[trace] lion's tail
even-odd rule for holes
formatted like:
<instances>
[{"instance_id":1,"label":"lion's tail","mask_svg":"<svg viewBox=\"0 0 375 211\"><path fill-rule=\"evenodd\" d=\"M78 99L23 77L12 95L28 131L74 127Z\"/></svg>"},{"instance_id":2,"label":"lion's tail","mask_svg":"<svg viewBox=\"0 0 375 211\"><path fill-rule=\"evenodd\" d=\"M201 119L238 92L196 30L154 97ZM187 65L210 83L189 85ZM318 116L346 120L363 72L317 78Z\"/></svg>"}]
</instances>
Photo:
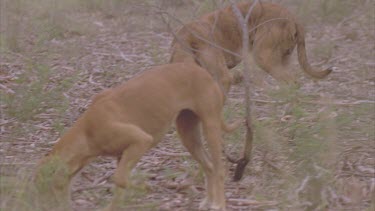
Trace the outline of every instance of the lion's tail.
<instances>
[{"instance_id":1,"label":"lion's tail","mask_svg":"<svg viewBox=\"0 0 375 211\"><path fill-rule=\"evenodd\" d=\"M305 43L305 35L303 27L299 24L296 24L297 34L297 44L298 60L303 70L309 75L315 78L323 78L332 72L332 68L330 68L323 70L316 70L312 68L308 61L306 52Z\"/></svg>"}]
</instances>

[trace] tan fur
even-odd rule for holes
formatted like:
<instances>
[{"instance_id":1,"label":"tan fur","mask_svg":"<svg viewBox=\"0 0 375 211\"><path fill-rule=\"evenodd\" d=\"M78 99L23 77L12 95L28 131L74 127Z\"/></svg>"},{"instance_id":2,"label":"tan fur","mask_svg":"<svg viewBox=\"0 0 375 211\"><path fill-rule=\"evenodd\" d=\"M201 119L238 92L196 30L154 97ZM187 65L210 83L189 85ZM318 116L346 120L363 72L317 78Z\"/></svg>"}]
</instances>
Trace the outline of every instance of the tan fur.
<instances>
[{"instance_id":1,"label":"tan fur","mask_svg":"<svg viewBox=\"0 0 375 211\"><path fill-rule=\"evenodd\" d=\"M241 54L242 44L242 34L241 29L233 12L231 6L208 14L197 20L183 26L177 33L172 45L172 54L170 62L194 61L209 71L214 78L222 84L224 90L228 91L231 78L228 69L232 68L238 64L242 59L222 49L226 49L239 55ZM289 83L294 81L294 76L287 71L286 67L289 57L297 45L298 59L300 64L305 72L311 76L317 78L323 78L331 72L331 69L321 71L315 70L311 67L307 60L303 27L297 21L293 15L286 9L276 4L270 3L258 3L252 11L248 24L250 49L257 65L277 79ZM239 3L238 7L244 16L246 15L252 2L248 1L243 3Z\"/></svg>"},{"instance_id":2,"label":"tan fur","mask_svg":"<svg viewBox=\"0 0 375 211\"><path fill-rule=\"evenodd\" d=\"M115 210L116 205L122 198L125 188L128 184L129 173L144 153L159 142L175 120L177 129L183 144L192 155L201 164L206 176L207 196L200 207L208 207L216 209L225 210L224 180L224 165L221 158L222 146L222 131L231 131L239 126L239 121L229 126L223 122L221 114L224 100L224 96L216 82L204 69L192 63L175 63L156 67L118 87L104 91L96 96L89 108L65 134L57 142L48 156L43 159L40 165L45 165L55 157L67 166L67 174L54 174L51 190L58 191L66 190L71 178L85 165L94 158L101 155L114 156L119 158L118 166L113 176L113 180L116 185L114 197L111 203L105 210ZM204 150L201 138L201 126L207 142L208 153Z\"/></svg>"}]
</instances>

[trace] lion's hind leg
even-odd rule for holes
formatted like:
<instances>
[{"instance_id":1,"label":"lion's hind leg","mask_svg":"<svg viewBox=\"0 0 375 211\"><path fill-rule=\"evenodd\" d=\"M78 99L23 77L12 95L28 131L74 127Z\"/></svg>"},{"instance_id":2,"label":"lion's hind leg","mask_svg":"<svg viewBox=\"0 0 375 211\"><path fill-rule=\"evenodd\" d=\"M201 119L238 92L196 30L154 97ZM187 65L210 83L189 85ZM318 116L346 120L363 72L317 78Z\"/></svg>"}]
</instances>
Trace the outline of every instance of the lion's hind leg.
<instances>
[{"instance_id":1,"label":"lion's hind leg","mask_svg":"<svg viewBox=\"0 0 375 211\"><path fill-rule=\"evenodd\" d=\"M116 210L116 208L119 204L121 200L123 200L125 188L129 185L129 181L128 181L131 171L147 150L148 151L152 146L153 144L153 137L138 127L134 125L128 124L116 124L112 130L116 130L117 137L112 137L117 140L107 140L110 141L115 141L115 143L122 143L126 145L126 147L123 151L119 160L117 168L112 178L116 186L114 191L114 195L112 200L109 206L104 210Z\"/></svg>"}]
</instances>

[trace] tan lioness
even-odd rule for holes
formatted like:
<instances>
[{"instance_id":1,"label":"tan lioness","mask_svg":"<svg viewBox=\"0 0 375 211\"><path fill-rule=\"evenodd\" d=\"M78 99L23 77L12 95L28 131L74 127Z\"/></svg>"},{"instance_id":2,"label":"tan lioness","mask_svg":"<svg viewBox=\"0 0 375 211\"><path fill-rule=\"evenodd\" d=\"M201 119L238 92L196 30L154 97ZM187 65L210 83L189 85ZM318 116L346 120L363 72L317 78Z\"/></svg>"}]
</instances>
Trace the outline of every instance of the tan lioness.
<instances>
[{"instance_id":1,"label":"tan lioness","mask_svg":"<svg viewBox=\"0 0 375 211\"><path fill-rule=\"evenodd\" d=\"M231 79L228 69L232 68L241 62L241 58L235 55L241 55L242 43L242 31L231 6L221 10L217 10L183 26L175 35L175 38L172 44L172 54L170 59L170 63L187 61L196 63L208 70L223 86L228 92ZM328 69L319 71L312 68L307 59L305 45L305 37L302 25L298 23L296 19L288 10L277 4L261 2L257 4L252 11L248 24L249 36L249 48L257 65L275 78L282 81L289 83L294 81L294 77L286 68L290 56L297 45L298 60L304 71L309 75L316 78L322 78L328 75L332 70ZM237 5L244 17L247 13L253 1L246 1Z\"/></svg>"},{"instance_id":2,"label":"tan lioness","mask_svg":"<svg viewBox=\"0 0 375 211\"><path fill-rule=\"evenodd\" d=\"M113 201L105 210L116 210L116 206L123 196L124 188L128 186L129 173L146 151L156 145L162 138L174 121L183 144L203 168L206 177L207 197L201 204L201 208L206 207L219 210L225 210L224 180L225 176L224 165L221 157L222 149L222 131L230 132L240 125L238 121L230 125L224 123L221 116L224 100L224 95L218 85L207 71L193 63L174 63L153 68L141 75L117 87L104 91L96 96L90 106L71 128L60 138L51 151L40 163L36 180L43 184L44 180L50 181L46 191L49 196L60 192L65 198L69 191L68 187L71 179L79 170L97 156L114 156L118 158L118 166L114 173L113 178L116 188ZM57 159L63 167L52 170L43 171L43 167L53 164ZM200 138L201 126L208 145L208 154L204 149Z\"/></svg>"}]
</instances>

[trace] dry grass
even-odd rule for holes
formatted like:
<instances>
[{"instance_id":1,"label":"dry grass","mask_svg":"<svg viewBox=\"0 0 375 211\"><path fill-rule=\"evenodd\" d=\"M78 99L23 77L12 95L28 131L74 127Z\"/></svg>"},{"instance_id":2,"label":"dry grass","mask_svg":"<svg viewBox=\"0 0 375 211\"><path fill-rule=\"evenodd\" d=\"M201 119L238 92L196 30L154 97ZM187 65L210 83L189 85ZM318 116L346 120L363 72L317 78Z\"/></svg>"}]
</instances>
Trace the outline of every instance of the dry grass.
<instances>
[{"instance_id":1,"label":"dry grass","mask_svg":"<svg viewBox=\"0 0 375 211\"><path fill-rule=\"evenodd\" d=\"M307 45L310 60L339 68L327 80L316 82L302 76L299 70L292 70L301 75L301 88L280 86L261 71L256 70L252 95L255 136L253 159L243 180L237 184L227 180L228 210L252 209L309 210L370 210L374 208L374 173L375 133L373 127L375 123L375 112L373 33L374 27L373 2L364 0L346 1L327 0L315 1L278 0L298 14L307 26ZM53 0L1 0L0 5L0 173L0 210L33 210L41 208L33 186L28 184L36 161L51 148L53 141L86 109L92 95L105 88L127 80L152 65L168 61L168 48L172 37L160 20L155 17L154 6L161 6L183 22L189 21L197 16L220 6L216 1L188 1L184 2L165 0L156 1L110 0L61 1ZM197 164L189 156L167 156L165 152L180 154L186 150L178 143L176 132L172 130L157 149L147 154L138 165L133 180L140 185L129 190L124 201L124 209L137 210L154 210L156 206L166 210L184 210L197 207L198 202L203 196L203 175ZM105 205L111 197L109 177L115 165L112 160L101 158L86 168L73 184L73 206L78 210L92 210ZM230 120L244 116L242 84L233 87L223 114ZM243 146L244 127L234 133L225 137L226 152L238 157ZM180 23L171 20L173 27L178 27ZM296 67L294 60L291 67Z\"/></svg>"}]
</instances>

